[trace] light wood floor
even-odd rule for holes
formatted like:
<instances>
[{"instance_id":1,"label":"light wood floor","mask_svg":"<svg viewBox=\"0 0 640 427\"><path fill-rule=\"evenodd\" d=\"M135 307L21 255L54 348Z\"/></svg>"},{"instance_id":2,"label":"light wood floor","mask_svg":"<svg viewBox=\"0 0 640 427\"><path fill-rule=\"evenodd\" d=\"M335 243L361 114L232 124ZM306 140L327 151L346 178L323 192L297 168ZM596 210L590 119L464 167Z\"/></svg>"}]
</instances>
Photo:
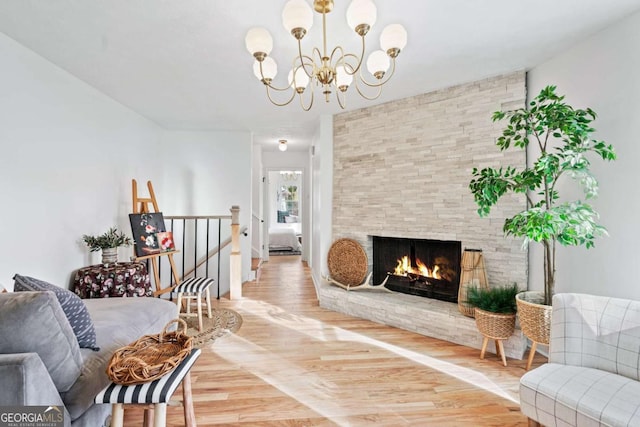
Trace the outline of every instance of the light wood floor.
<instances>
[{"instance_id":1,"label":"light wood floor","mask_svg":"<svg viewBox=\"0 0 640 427\"><path fill-rule=\"evenodd\" d=\"M525 361L508 359L509 366L505 368L494 354L488 354L485 360L479 360L479 350L472 349L329 311L318 306L309 270L300 261L300 256L278 256L263 264L259 280L244 284L242 301L218 300L215 305L234 309L243 315L243 325L236 335L223 337L206 349L191 371L197 426L223 425L235 426L526 426L526 419L518 409L518 380L524 372ZM184 426L181 407L168 407L168 426ZM125 426L142 425L142 412L137 409L126 410ZM544 358L537 354L534 367L544 362ZM181 398L179 389L173 399Z\"/></svg>"}]
</instances>

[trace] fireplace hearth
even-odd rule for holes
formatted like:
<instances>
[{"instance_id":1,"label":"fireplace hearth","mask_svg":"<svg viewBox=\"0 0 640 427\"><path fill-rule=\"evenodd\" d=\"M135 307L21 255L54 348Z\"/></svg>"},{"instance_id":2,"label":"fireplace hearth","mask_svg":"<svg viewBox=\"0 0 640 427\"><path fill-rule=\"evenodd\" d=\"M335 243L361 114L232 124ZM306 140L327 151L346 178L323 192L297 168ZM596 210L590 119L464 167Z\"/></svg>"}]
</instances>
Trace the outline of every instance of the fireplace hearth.
<instances>
[{"instance_id":1,"label":"fireplace hearth","mask_svg":"<svg viewBox=\"0 0 640 427\"><path fill-rule=\"evenodd\" d=\"M423 239L372 236L373 242L373 284L382 284L389 289L394 291L451 302L457 302L460 275L461 255L461 242Z\"/></svg>"}]
</instances>

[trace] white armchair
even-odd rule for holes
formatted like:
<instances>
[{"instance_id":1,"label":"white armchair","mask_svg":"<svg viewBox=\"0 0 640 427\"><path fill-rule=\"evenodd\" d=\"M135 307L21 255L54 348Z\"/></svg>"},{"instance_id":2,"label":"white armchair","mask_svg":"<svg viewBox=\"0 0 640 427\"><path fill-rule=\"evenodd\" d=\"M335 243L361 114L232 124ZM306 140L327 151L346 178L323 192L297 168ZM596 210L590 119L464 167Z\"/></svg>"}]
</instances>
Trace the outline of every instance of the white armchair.
<instances>
[{"instance_id":1,"label":"white armchair","mask_svg":"<svg viewBox=\"0 0 640 427\"><path fill-rule=\"evenodd\" d=\"M553 299L553 310L549 353L549 362L525 374L520 381L521 410L530 420L529 425L560 426L640 426L640 302L636 301L580 294L556 294Z\"/></svg>"}]
</instances>

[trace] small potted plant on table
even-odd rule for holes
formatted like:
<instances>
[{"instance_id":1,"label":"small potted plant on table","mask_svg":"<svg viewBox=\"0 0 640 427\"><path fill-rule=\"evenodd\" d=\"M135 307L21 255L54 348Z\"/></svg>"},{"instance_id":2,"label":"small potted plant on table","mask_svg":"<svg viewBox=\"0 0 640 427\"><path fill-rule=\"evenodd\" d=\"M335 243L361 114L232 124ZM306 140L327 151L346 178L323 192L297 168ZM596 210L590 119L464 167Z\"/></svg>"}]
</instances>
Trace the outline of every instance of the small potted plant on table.
<instances>
[{"instance_id":1,"label":"small potted plant on table","mask_svg":"<svg viewBox=\"0 0 640 427\"><path fill-rule=\"evenodd\" d=\"M507 364L502 341L510 337L514 333L517 307L515 298L519 291L517 285L515 284L509 286L505 286L484 288L475 286L469 287L467 291L467 303L475 308L475 320L479 331L484 337L480 358L483 359L489 339L495 340L496 348L496 352L501 358L504 366L507 366Z\"/></svg>"},{"instance_id":2,"label":"small potted plant on table","mask_svg":"<svg viewBox=\"0 0 640 427\"><path fill-rule=\"evenodd\" d=\"M82 238L84 242L89 248L91 252L102 250L102 263L106 265L117 262L117 248L120 246L129 246L133 243L131 238L127 236L123 233L118 231L116 227L111 227L108 231L98 236L83 235Z\"/></svg>"}]
</instances>

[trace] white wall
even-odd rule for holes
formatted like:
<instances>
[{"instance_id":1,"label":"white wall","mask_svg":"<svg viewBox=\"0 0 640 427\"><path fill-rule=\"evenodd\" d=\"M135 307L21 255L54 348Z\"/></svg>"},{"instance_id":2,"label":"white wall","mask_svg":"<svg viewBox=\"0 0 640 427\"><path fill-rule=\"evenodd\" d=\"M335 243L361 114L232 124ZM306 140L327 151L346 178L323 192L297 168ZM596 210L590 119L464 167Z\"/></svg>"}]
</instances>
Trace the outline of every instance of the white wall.
<instances>
[{"instance_id":1,"label":"white wall","mask_svg":"<svg viewBox=\"0 0 640 427\"><path fill-rule=\"evenodd\" d=\"M263 250L263 228L265 225L262 221L264 217L263 197L262 172L263 168L262 163L262 147L256 143L252 148L252 200L251 236L252 257L261 258Z\"/></svg>"},{"instance_id":2,"label":"white wall","mask_svg":"<svg viewBox=\"0 0 640 427\"><path fill-rule=\"evenodd\" d=\"M311 160L312 168L312 223L311 227L312 243L310 264L313 279L315 284L320 283L322 275L328 276L327 259L328 251L332 243L332 216L333 160L333 116L323 115L320 119L320 123L312 142L314 153Z\"/></svg>"},{"instance_id":3,"label":"white wall","mask_svg":"<svg viewBox=\"0 0 640 427\"><path fill-rule=\"evenodd\" d=\"M131 208L131 177L142 177L161 183L162 157L158 145L160 130L157 126L107 97L0 33L0 195L2 202L0 220L3 243L0 247L0 283L7 288L13 288L12 276L16 273L37 277L67 288L75 269L99 261L99 255L89 253L80 239L83 234L103 233L109 226L116 225L129 234L130 228L127 215ZM131 255L131 249L121 249L121 257Z\"/></svg>"},{"instance_id":4,"label":"white wall","mask_svg":"<svg viewBox=\"0 0 640 427\"><path fill-rule=\"evenodd\" d=\"M583 247L560 247L557 259L556 292L577 292L640 299L640 287L634 275L634 267L640 265L640 224L639 215L640 209L638 161L640 157L640 145L638 141L638 121L640 117L640 24L640 12L610 27L530 71L528 75L528 96L533 98L545 86L551 84L558 86L557 92L566 95L566 101L577 108L591 107L599 116L593 124L597 131L596 137L612 144L617 149L618 159L614 162L605 162L594 157L592 171L600 182L600 195L593 203L610 235L596 241L595 248L588 250ZM542 274L541 249L538 244L530 247L530 270L529 283L531 289L542 289ZM560 189L560 195L578 195L572 182L566 181Z\"/></svg>"},{"instance_id":5,"label":"white wall","mask_svg":"<svg viewBox=\"0 0 640 427\"><path fill-rule=\"evenodd\" d=\"M247 132L223 132L165 131L162 136L162 150L164 158L164 186L161 199L157 201L166 215L230 215L230 207L237 204L240 208L240 227L251 227L251 214L252 136ZM241 236L242 270L242 282L249 280L251 262L251 236ZM220 283L221 295L229 291L229 262L222 262ZM230 236L230 221L226 220L222 222L222 241ZM223 259L228 259L230 252L230 245L222 253Z\"/></svg>"},{"instance_id":6,"label":"white wall","mask_svg":"<svg viewBox=\"0 0 640 427\"><path fill-rule=\"evenodd\" d=\"M221 132L168 132L116 102L0 33L0 196L2 203L0 214L0 232L4 243L0 247L0 284L10 289L13 285L12 276L17 273L42 279L67 288L76 269L100 262L100 253L90 253L81 241L81 235L102 233L114 224L130 235L128 215L131 210L131 178L137 179L141 195L146 195L146 180L152 180L160 208L167 214L199 214L230 215L229 208L235 204L241 207L241 226L249 225L251 208L251 135L247 133ZM250 239L242 236L243 280L248 277L250 269ZM133 253L131 248L120 248L120 259L126 259Z\"/></svg>"}]
</instances>

